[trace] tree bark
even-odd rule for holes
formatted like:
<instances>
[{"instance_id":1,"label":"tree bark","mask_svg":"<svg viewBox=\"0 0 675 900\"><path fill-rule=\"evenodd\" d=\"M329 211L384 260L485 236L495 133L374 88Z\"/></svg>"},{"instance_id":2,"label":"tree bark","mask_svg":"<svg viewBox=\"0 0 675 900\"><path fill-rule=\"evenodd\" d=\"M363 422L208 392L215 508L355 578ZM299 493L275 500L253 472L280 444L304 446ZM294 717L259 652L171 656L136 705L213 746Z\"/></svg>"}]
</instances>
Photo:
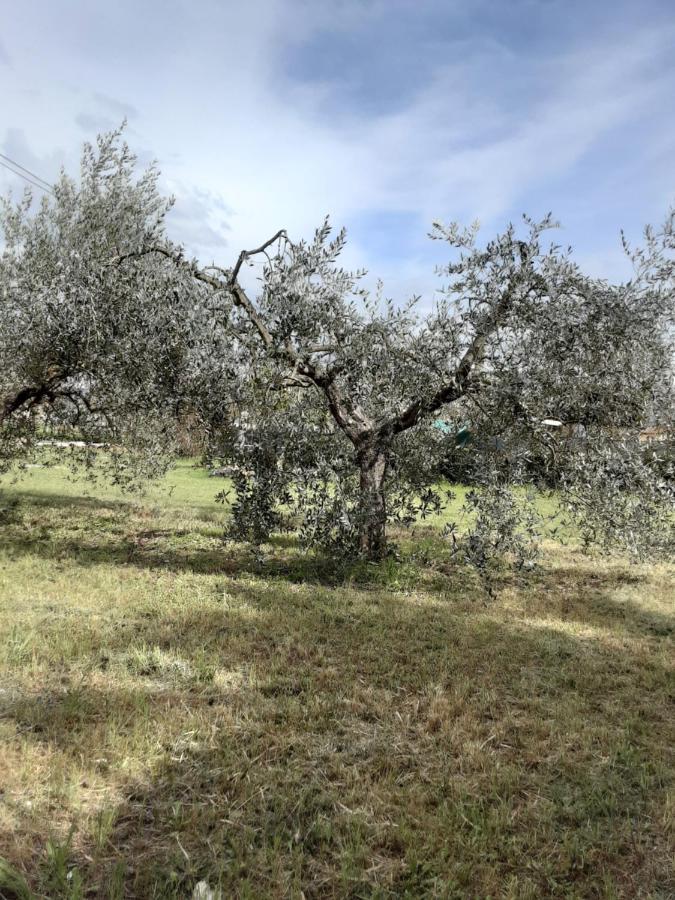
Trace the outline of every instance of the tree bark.
<instances>
[{"instance_id":1,"label":"tree bark","mask_svg":"<svg viewBox=\"0 0 675 900\"><path fill-rule=\"evenodd\" d=\"M385 448L378 446L368 446L361 449L358 455L360 470L359 548L361 555L370 560L381 560L386 554L386 504L384 486L387 464L387 456Z\"/></svg>"}]
</instances>

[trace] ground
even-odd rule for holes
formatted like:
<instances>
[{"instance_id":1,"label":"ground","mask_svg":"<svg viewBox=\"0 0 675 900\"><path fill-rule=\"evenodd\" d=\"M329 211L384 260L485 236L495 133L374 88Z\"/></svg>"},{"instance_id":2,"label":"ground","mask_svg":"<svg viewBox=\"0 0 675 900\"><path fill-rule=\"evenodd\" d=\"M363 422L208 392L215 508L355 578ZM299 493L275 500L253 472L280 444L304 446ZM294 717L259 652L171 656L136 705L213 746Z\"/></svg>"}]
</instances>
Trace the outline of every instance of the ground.
<instances>
[{"instance_id":1,"label":"ground","mask_svg":"<svg viewBox=\"0 0 675 900\"><path fill-rule=\"evenodd\" d=\"M471 574L446 557L433 527L418 533L397 562L343 572L299 554L290 538L280 538L259 560L242 547L222 544L223 507L213 502L214 481L184 464L149 496L129 499L101 486L90 492L60 471L35 470L0 494L0 858L0 897L189 898L202 879L225 897L665 898L675 896L672 844L675 827L672 570L585 557L576 546L548 547L541 570L523 578L505 573L489 603Z\"/></svg>"}]
</instances>

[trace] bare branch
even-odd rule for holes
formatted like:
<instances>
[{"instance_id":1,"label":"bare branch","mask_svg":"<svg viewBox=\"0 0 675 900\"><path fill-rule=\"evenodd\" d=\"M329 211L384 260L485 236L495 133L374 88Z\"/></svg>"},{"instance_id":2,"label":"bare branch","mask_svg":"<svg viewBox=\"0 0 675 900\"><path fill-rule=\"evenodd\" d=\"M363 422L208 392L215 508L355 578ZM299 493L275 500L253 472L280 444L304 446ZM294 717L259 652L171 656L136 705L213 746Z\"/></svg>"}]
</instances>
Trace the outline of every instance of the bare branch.
<instances>
[{"instance_id":1,"label":"bare branch","mask_svg":"<svg viewBox=\"0 0 675 900\"><path fill-rule=\"evenodd\" d=\"M234 286L239 274L241 267L246 260L252 256L265 252L268 247L282 238L287 239L287 233L285 229L280 229L277 233L257 248L247 251L241 251L236 264L230 276L230 285Z\"/></svg>"}]
</instances>

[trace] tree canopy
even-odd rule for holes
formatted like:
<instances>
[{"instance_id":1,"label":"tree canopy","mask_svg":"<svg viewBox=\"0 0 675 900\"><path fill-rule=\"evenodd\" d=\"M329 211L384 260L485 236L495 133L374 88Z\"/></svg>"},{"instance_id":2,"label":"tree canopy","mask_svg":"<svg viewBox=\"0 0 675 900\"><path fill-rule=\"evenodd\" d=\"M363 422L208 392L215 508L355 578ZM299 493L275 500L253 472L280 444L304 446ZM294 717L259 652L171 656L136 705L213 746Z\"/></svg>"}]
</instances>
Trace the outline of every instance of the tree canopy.
<instances>
[{"instance_id":1,"label":"tree canopy","mask_svg":"<svg viewBox=\"0 0 675 900\"><path fill-rule=\"evenodd\" d=\"M161 197L155 167L136 178L134 158L116 131L85 150L79 183L64 175L36 210L30 198L2 207L4 247L0 261L0 460L5 466L30 452L41 435L70 427L87 442L102 440L120 451L108 455L118 478L130 454L155 469L171 452L180 415L190 410L205 433L207 457L233 465L236 494L231 534L258 542L291 522L307 544L378 560L388 552L387 522L409 523L441 506L443 462L469 435L474 488L469 497L473 525L461 539L449 528L452 542L486 571L495 552L508 552L524 563L539 525L525 485L554 487L563 508L576 518L586 542L622 543L636 553L672 546L672 473L657 454L646 456L638 435L650 423L673 424L674 213L660 229L647 229L641 247L626 247L635 271L630 281L614 284L587 276L574 261L571 251L551 242L555 221L528 219L483 243L477 227L434 224L430 237L447 245L449 262L441 272L441 299L427 311L417 297L402 307L363 289L362 273L344 270L339 261L347 237L324 221L311 240L293 241L283 230L237 258L231 267L202 267L168 239L164 222L173 202ZM254 257L264 263L255 295L242 285L241 269Z\"/></svg>"},{"instance_id":2,"label":"tree canopy","mask_svg":"<svg viewBox=\"0 0 675 900\"><path fill-rule=\"evenodd\" d=\"M130 461L151 472L171 450L177 413L185 397L185 385L201 311L194 283L167 259L142 252L165 238L164 221L173 201L162 197L157 186L159 173L153 166L137 177L136 160L118 131L100 138L96 147L85 146L79 180L62 173L49 196L36 203L28 190L18 202L4 199L0 212L0 225L4 241L0 263L0 469L17 460L29 460L39 439L76 436L88 443L103 442L116 447L116 452L102 457L120 479L131 474Z\"/></svg>"},{"instance_id":3,"label":"tree canopy","mask_svg":"<svg viewBox=\"0 0 675 900\"><path fill-rule=\"evenodd\" d=\"M464 545L483 565L490 548L515 550L521 562L526 556L522 528L534 534L534 508L514 486L552 484L589 542L625 544L636 554L670 543L671 480L646 460L638 435L650 421L672 422L672 215L660 232L647 231L647 247L634 252L635 278L619 286L587 277L572 260L570 251L544 241L554 222L525 220L520 232L513 227L481 246L476 228L435 225L431 237L447 242L452 259L441 274L445 279L442 301L427 315L420 314L418 300L402 307L361 292L359 275L339 267L345 232L332 239L326 222L309 242L292 243L283 232L253 253L266 255L259 296L253 302L237 282L238 267L213 274L193 270L231 305L223 313L243 352L244 377L231 381L238 414L224 427L213 429L213 452L239 465L234 534L260 541L289 516L307 542L379 559L387 552L386 521L411 521L443 502L437 487L440 460L463 425L478 437L472 449L478 489L471 494L475 526ZM442 414L450 437L434 426Z\"/></svg>"}]
</instances>

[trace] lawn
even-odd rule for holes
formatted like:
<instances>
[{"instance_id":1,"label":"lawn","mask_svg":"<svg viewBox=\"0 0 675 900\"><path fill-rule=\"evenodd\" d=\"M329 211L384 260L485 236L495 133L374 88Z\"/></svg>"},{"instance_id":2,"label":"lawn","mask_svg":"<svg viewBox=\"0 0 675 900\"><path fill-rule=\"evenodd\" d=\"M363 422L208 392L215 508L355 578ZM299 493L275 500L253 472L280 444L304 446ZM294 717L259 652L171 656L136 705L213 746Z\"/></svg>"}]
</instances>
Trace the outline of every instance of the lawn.
<instances>
[{"instance_id":1,"label":"lawn","mask_svg":"<svg viewBox=\"0 0 675 900\"><path fill-rule=\"evenodd\" d=\"M547 547L542 569L523 578L504 572L495 598L487 603L474 577L449 558L433 528L420 529L397 562L345 571L304 555L283 535L259 557L222 541L224 509L212 499L220 484L184 464L145 497L130 498L100 486L89 491L60 472L35 469L0 493L0 858L0 897L190 898L200 880L225 897L668 898L675 896L674 844L673 570L584 556L576 546Z\"/></svg>"}]
</instances>

